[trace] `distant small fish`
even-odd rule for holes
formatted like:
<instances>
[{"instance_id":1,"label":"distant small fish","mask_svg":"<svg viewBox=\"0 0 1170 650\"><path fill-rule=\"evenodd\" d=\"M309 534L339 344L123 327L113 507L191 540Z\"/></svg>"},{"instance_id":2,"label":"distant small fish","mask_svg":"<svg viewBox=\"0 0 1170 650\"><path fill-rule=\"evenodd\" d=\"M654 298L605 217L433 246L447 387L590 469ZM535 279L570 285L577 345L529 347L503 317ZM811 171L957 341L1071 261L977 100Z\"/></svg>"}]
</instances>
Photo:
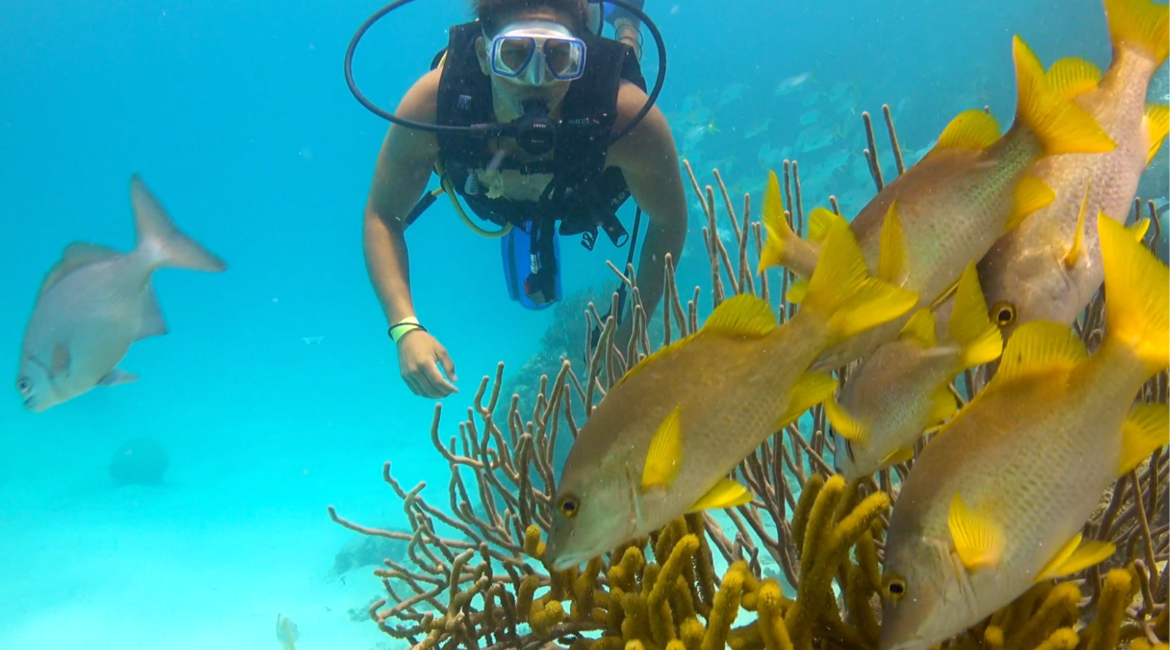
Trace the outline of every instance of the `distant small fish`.
<instances>
[{"instance_id":1,"label":"distant small fish","mask_svg":"<svg viewBox=\"0 0 1170 650\"><path fill-rule=\"evenodd\" d=\"M285 616L278 614L276 621L276 637L281 646L282 650L296 650L295 643L299 636L298 628L295 623Z\"/></svg>"},{"instance_id":2,"label":"distant small fish","mask_svg":"<svg viewBox=\"0 0 1170 650\"><path fill-rule=\"evenodd\" d=\"M78 396L99 385L109 386L138 379L116 367L134 341L168 332L149 278L161 266L219 273L227 268L224 262L178 230L165 210L136 174L130 182L137 235L136 249L125 254L101 245L79 242L67 246L60 261L45 276L24 334L16 386L28 411L40 412Z\"/></svg>"},{"instance_id":3,"label":"distant small fish","mask_svg":"<svg viewBox=\"0 0 1170 650\"><path fill-rule=\"evenodd\" d=\"M799 125L805 126L816 123L820 117L819 111L813 109L803 113L799 119Z\"/></svg>"},{"instance_id":4,"label":"distant small fish","mask_svg":"<svg viewBox=\"0 0 1170 650\"><path fill-rule=\"evenodd\" d=\"M741 98L747 87L746 84L740 83L730 85L723 90L718 101L718 106L724 106L736 101Z\"/></svg>"},{"instance_id":5,"label":"distant small fish","mask_svg":"<svg viewBox=\"0 0 1170 650\"><path fill-rule=\"evenodd\" d=\"M302 337L302 341L307 345L318 345L324 340L325 336L314 336L312 337Z\"/></svg>"},{"instance_id":6,"label":"distant small fish","mask_svg":"<svg viewBox=\"0 0 1170 650\"><path fill-rule=\"evenodd\" d=\"M826 128L815 126L801 132L798 136L796 147L797 151L804 153L808 153L816 151L828 146L837 139L837 133Z\"/></svg>"},{"instance_id":7,"label":"distant small fish","mask_svg":"<svg viewBox=\"0 0 1170 650\"><path fill-rule=\"evenodd\" d=\"M756 123L745 132L743 136L744 140L749 139L759 136L768 131L771 120L769 119L760 123Z\"/></svg>"},{"instance_id":8,"label":"distant small fish","mask_svg":"<svg viewBox=\"0 0 1170 650\"><path fill-rule=\"evenodd\" d=\"M777 87L774 94L778 96L788 95L794 92L811 77L811 72L806 72L801 74L788 77L781 81Z\"/></svg>"}]
</instances>

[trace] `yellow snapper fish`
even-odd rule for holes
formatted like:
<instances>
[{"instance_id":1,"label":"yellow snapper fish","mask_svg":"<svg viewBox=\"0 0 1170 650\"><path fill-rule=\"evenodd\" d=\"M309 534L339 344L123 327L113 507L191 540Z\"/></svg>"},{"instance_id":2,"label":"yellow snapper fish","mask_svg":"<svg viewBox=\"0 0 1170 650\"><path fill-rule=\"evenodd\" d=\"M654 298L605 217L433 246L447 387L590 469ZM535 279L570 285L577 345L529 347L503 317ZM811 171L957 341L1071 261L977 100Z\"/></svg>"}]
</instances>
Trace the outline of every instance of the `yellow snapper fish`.
<instances>
[{"instance_id":1,"label":"yellow snapper fish","mask_svg":"<svg viewBox=\"0 0 1170 650\"><path fill-rule=\"evenodd\" d=\"M1025 173L1036 160L1057 154L1106 152L1116 147L1088 113L1049 87L1038 59L1018 36L1012 38L1018 93L1015 123L1001 138L995 118L978 109L959 114L942 132L935 147L920 161L882 189L860 212L851 225L871 271L887 282L918 293L921 307L930 307L948 294L969 262L980 259L1003 233L1011 230L1027 216L1053 200L1052 189ZM799 239L779 214L783 212L778 190L765 195L764 217L770 243L761 255L761 266L784 265L804 278L818 253L816 243ZM894 339L909 319L909 314L829 348L812 368L835 369L874 351L880 344ZM825 213L810 214L810 221Z\"/></svg>"},{"instance_id":2,"label":"yellow snapper fish","mask_svg":"<svg viewBox=\"0 0 1170 650\"><path fill-rule=\"evenodd\" d=\"M837 382L827 374L805 372L826 345L899 316L914 305L918 296L870 277L848 225L841 221L828 231L820 260L799 313L779 327L768 302L748 294L732 297L716 308L699 331L670 345L641 361L616 384L594 409L568 454L556 494L552 528L543 560L556 571L575 566L660 527L686 512L743 505L752 498L748 490L726 476L768 437L832 394Z\"/></svg>"},{"instance_id":3,"label":"yellow snapper fish","mask_svg":"<svg viewBox=\"0 0 1170 650\"><path fill-rule=\"evenodd\" d=\"M1101 214L1097 220L1105 271L1107 328L1104 341L1091 357L1069 325L1037 320L1021 326L1007 341L999 369L989 384L941 430L917 458L891 513L882 582L883 616L880 650L921 650L943 641L1007 605L1036 582L1077 572L1110 556L1112 544L1081 540L1080 529L1097 506L1103 490L1167 441L1170 414L1165 404L1133 404L1142 384L1170 364L1170 271L1116 222Z\"/></svg>"},{"instance_id":4,"label":"yellow snapper fish","mask_svg":"<svg viewBox=\"0 0 1170 650\"><path fill-rule=\"evenodd\" d=\"M1092 63L1074 57L1056 62L1045 76L1051 84L1089 113L1118 145L1113 151L1098 155L1059 155L1039 161L1030 172L1055 190L1056 200L1025 220L1020 227L1001 237L979 263L980 276L994 316L1008 335L1018 324L1038 319L1070 324L1090 300L1104 280L1097 233L1092 216L1102 212L1123 223L1131 211L1139 179L1170 129L1170 110L1165 105L1145 105L1149 80L1166 60L1170 39L1167 4L1156 5L1148 0L1105 0L1114 57L1104 77Z\"/></svg>"},{"instance_id":5,"label":"yellow snapper fish","mask_svg":"<svg viewBox=\"0 0 1170 650\"><path fill-rule=\"evenodd\" d=\"M845 439L843 452L839 447L836 462L840 473L850 480L863 478L914 456L913 444L930 428L936 427L954 415L957 405L949 387L955 376L966 369L992 361L1000 356L1003 344L999 329L988 319L988 310L980 289L973 261L961 276L956 292L954 316L949 323L948 341L937 342L934 314L928 309L919 309L912 317L897 339L882 345L850 375L838 398L826 401L826 413L838 434Z\"/></svg>"}]
</instances>

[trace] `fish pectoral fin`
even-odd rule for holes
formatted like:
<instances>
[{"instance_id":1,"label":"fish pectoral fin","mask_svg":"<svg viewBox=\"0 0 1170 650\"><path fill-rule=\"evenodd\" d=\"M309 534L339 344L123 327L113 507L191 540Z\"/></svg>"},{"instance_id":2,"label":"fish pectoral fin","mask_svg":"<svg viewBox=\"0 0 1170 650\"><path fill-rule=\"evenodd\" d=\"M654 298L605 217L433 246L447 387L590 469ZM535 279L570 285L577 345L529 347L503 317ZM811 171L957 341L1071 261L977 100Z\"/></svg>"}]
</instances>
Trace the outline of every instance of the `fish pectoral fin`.
<instances>
[{"instance_id":1,"label":"fish pectoral fin","mask_svg":"<svg viewBox=\"0 0 1170 650\"><path fill-rule=\"evenodd\" d=\"M914 313L899 334L899 339L914 342L924 349L933 347L937 344L936 335L936 321L932 311L927 308L921 308Z\"/></svg>"},{"instance_id":2,"label":"fish pectoral fin","mask_svg":"<svg viewBox=\"0 0 1170 650\"><path fill-rule=\"evenodd\" d=\"M1033 321L1023 324L1009 339L1003 353L1000 366L985 390L997 388L1008 380L1036 373L1067 371L1088 357L1084 344L1070 326L1048 321Z\"/></svg>"},{"instance_id":3,"label":"fish pectoral fin","mask_svg":"<svg viewBox=\"0 0 1170 650\"><path fill-rule=\"evenodd\" d=\"M99 379L97 384L103 386L113 386L118 384L129 383L137 380L139 376L125 372L119 369L115 368Z\"/></svg>"},{"instance_id":4,"label":"fish pectoral fin","mask_svg":"<svg viewBox=\"0 0 1170 650\"><path fill-rule=\"evenodd\" d=\"M733 480L723 478L688 509L688 513L698 512L709 509L723 509L748 504L753 498L750 490Z\"/></svg>"},{"instance_id":5,"label":"fish pectoral fin","mask_svg":"<svg viewBox=\"0 0 1170 650\"><path fill-rule=\"evenodd\" d=\"M909 446L903 446L895 449L882 458L879 462L878 472L891 466L909 461L914 457L914 448Z\"/></svg>"},{"instance_id":6,"label":"fish pectoral fin","mask_svg":"<svg viewBox=\"0 0 1170 650\"><path fill-rule=\"evenodd\" d=\"M965 568L969 571L997 567L1002 557L1004 544L1002 527L983 513L972 510L963 503L960 495L956 492L949 509L948 525L956 551Z\"/></svg>"},{"instance_id":7,"label":"fish pectoral fin","mask_svg":"<svg viewBox=\"0 0 1170 650\"><path fill-rule=\"evenodd\" d=\"M825 373L819 372L806 372L800 376L789 396L788 407L777 423L777 428L783 428L797 419L806 411L827 400L831 399L837 387L837 380Z\"/></svg>"},{"instance_id":8,"label":"fish pectoral fin","mask_svg":"<svg viewBox=\"0 0 1170 650\"><path fill-rule=\"evenodd\" d=\"M777 326L776 319L768 302L751 294L740 294L724 301L712 312L703 325L701 332L734 337L747 337L758 338L766 335Z\"/></svg>"},{"instance_id":9,"label":"fish pectoral fin","mask_svg":"<svg viewBox=\"0 0 1170 650\"><path fill-rule=\"evenodd\" d=\"M1004 227L1004 232L1010 232L1019 226L1028 216L1052 203L1055 199L1055 194L1049 186L1039 179L1031 176L1023 176L1014 189L1012 211Z\"/></svg>"},{"instance_id":10,"label":"fish pectoral fin","mask_svg":"<svg viewBox=\"0 0 1170 650\"><path fill-rule=\"evenodd\" d=\"M825 402L825 414L830 423L837 434L849 441L864 445L868 443L869 433L868 427L850 414L834 397L830 396Z\"/></svg>"},{"instance_id":11,"label":"fish pectoral fin","mask_svg":"<svg viewBox=\"0 0 1170 650\"><path fill-rule=\"evenodd\" d=\"M948 324L948 332L953 340L962 347L960 371L987 363L1000 357L1003 350L1003 339L998 326L989 319L989 310L979 282L975 263L971 261L960 277L956 290L951 319Z\"/></svg>"},{"instance_id":12,"label":"fish pectoral fin","mask_svg":"<svg viewBox=\"0 0 1170 650\"><path fill-rule=\"evenodd\" d=\"M1148 135L1148 143L1149 147L1146 163L1148 166L1159 150L1162 142L1166 139L1170 126L1170 107L1160 104L1148 104L1143 115L1143 124Z\"/></svg>"},{"instance_id":13,"label":"fish pectoral fin","mask_svg":"<svg viewBox=\"0 0 1170 650\"><path fill-rule=\"evenodd\" d=\"M1059 93L1066 99L1070 100L1086 92L1096 89L1102 77L1101 69L1091 62L1079 57L1066 57L1055 62L1044 75L1045 79L1051 88Z\"/></svg>"},{"instance_id":14,"label":"fish pectoral fin","mask_svg":"<svg viewBox=\"0 0 1170 650\"><path fill-rule=\"evenodd\" d=\"M1167 430L1170 426L1170 408L1165 404L1139 403L1132 407L1122 427L1121 434L1121 453L1119 475L1125 475L1136 467L1155 450L1167 444Z\"/></svg>"},{"instance_id":15,"label":"fish pectoral fin","mask_svg":"<svg viewBox=\"0 0 1170 650\"><path fill-rule=\"evenodd\" d=\"M679 419L680 407L675 407L661 424L651 441L643 470L641 486L644 491L656 486L670 487L677 477L681 467L681 433Z\"/></svg>"},{"instance_id":16,"label":"fish pectoral fin","mask_svg":"<svg viewBox=\"0 0 1170 650\"><path fill-rule=\"evenodd\" d=\"M880 231L878 274L879 278L889 283L897 284L905 274L907 250L902 224L897 207L897 200L893 199L890 203Z\"/></svg>"},{"instance_id":17,"label":"fish pectoral fin","mask_svg":"<svg viewBox=\"0 0 1170 650\"><path fill-rule=\"evenodd\" d=\"M68 375L71 362L71 356L68 347L62 343L58 343L53 348L49 370L49 374L50 378L55 378L62 375Z\"/></svg>"},{"instance_id":18,"label":"fish pectoral fin","mask_svg":"<svg viewBox=\"0 0 1170 650\"><path fill-rule=\"evenodd\" d=\"M929 417L931 424L940 424L948 420L957 412L958 408L956 401L949 388L948 385L943 385L933 392L931 398L931 409Z\"/></svg>"},{"instance_id":19,"label":"fish pectoral fin","mask_svg":"<svg viewBox=\"0 0 1170 650\"><path fill-rule=\"evenodd\" d=\"M1041 582L1048 579L1057 578L1073 574L1103 561L1113 554L1117 548L1111 543L1095 541L1082 542L1082 536L1079 532L1055 554L1041 570L1034 581Z\"/></svg>"},{"instance_id":20,"label":"fish pectoral fin","mask_svg":"<svg viewBox=\"0 0 1170 650\"><path fill-rule=\"evenodd\" d=\"M1068 251L1062 261L1067 269L1074 268L1084 249L1084 228L1089 196L1090 186L1086 185L1085 193L1083 197L1077 222L1073 241Z\"/></svg>"},{"instance_id":21,"label":"fish pectoral fin","mask_svg":"<svg viewBox=\"0 0 1170 650\"><path fill-rule=\"evenodd\" d=\"M790 303L795 304L800 304L807 293L809 285L809 280L805 279L796 279L789 288L785 295L785 299Z\"/></svg>"}]
</instances>

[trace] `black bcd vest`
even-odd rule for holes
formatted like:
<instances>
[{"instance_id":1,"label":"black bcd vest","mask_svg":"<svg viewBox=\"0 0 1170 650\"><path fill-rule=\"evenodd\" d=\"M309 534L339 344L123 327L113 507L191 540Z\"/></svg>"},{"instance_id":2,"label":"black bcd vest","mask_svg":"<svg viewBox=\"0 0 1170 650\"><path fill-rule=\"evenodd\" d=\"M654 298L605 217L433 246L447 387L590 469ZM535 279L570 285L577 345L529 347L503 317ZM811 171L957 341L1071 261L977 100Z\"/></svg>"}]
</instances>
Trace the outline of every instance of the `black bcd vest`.
<instances>
[{"instance_id":1,"label":"black bcd vest","mask_svg":"<svg viewBox=\"0 0 1170 650\"><path fill-rule=\"evenodd\" d=\"M511 224L526 230L559 221L560 235L583 234L583 245L592 250L600 227L616 246L624 245L627 232L614 213L631 196L620 169L605 167L607 145L617 113L616 107L619 84L624 78L645 91L646 85L633 50L622 43L591 34L583 34L587 53L584 74L571 83L563 101L556 145L551 159L520 163L505 160L498 168L516 170L523 174L551 173L554 178L538 202L486 197L486 190L466 183L471 170L487 168L492 158L486 137L464 134L437 133L439 163L462 200L478 217L499 225ZM476 38L482 35L481 25L475 21L451 27L448 47L436 54L432 69L446 53L437 96L436 123L440 125L465 126L495 122L490 79L480 69L475 47Z\"/></svg>"}]
</instances>

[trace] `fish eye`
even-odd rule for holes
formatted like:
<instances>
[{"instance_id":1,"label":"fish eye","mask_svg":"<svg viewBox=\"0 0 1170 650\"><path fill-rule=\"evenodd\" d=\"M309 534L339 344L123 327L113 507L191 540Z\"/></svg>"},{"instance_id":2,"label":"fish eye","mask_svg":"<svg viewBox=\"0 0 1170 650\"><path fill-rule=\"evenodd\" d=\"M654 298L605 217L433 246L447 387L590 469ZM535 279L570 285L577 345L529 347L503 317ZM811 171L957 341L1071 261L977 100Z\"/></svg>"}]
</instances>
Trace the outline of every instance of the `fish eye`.
<instances>
[{"instance_id":1,"label":"fish eye","mask_svg":"<svg viewBox=\"0 0 1170 650\"><path fill-rule=\"evenodd\" d=\"M570 518L575 517L579 509L579 505L575 497L570 495L566 495L559 500L557 506L559 512L565 517Z\"/></svg>"},{"instance_id":2,"label":"fish eye","mask_svg":"<svg viewBox=\"0 0 1170 650\"><path fill-rule=\"evenodd\" d=\"M1001 301L994 304L990 311L991 317L997 324L1001 328L1010 326L1016 322L1017 313L1014 304L1006 301Z\"/></svg>"},{"instance_id":3,"label":"fish eye","mask_svg":"<svg viewBox=\"0 0 1170 650\"><path fill-rule=\"evenodd\" d=\"M891 576L884 581L883 588L884 594L895 602L904 597L906 592L906 583L904 579L896 576Z\"/></svg>"},{"instance_id":4,"label":"fish eye","mask_svg":"<svg viewBox=\"0 0 1170 650\"><path fill-rule=\"evenodd\" d=\"M28 393L31 388L31 383L27 377L21 377L17 382L17 386L18 390L22 393Z\"/></svg>"}]
</instances>

